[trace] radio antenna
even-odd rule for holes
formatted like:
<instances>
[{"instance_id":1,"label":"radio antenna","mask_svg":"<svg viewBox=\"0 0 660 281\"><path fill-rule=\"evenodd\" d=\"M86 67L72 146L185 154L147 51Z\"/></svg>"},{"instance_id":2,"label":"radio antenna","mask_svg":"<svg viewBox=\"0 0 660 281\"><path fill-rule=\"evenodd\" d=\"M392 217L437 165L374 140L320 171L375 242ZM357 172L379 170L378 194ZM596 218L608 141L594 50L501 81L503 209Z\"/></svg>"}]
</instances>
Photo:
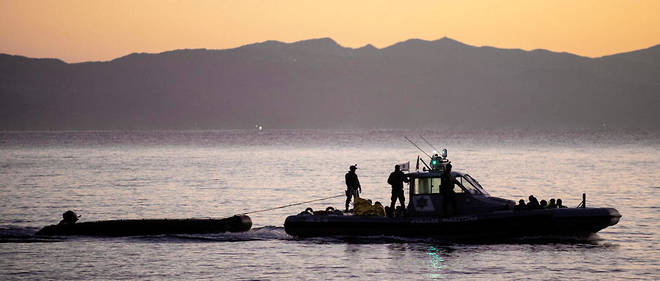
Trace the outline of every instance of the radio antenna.
<instances>
[{"instance_id":1,"label":"radio antenna","mask_svg":"<svg viewBox=\"0 0 660 281\"><path fill-rule=\"evenodd\" d=\"M420 159L422 162L426 167L429 171L432 170L423 159Z\"/></svg>"},{"instance_id":2,"label":"radio antenna","mask_svg":"<svg viewBox=\"0 0 660 281\"><path fill-rule=\"evenodd\" d=\"M407 140L419 150L423 153L430 158L431 158L431 156L423 150L416 144L408 138L405 136L403 137Z\"/></svg>"},{"instance_id":3,"label":"radio antenna","mask_svg":"<svg viewBox=\"0 0 660 281\"><path fill-rule=\"evenodd\" d=\"M419 135L424 142L426 142L426 144L430 146L434 151L438 152L438 149L437 149L429 142L421 135Z\"/></svg>"}]
</instances>

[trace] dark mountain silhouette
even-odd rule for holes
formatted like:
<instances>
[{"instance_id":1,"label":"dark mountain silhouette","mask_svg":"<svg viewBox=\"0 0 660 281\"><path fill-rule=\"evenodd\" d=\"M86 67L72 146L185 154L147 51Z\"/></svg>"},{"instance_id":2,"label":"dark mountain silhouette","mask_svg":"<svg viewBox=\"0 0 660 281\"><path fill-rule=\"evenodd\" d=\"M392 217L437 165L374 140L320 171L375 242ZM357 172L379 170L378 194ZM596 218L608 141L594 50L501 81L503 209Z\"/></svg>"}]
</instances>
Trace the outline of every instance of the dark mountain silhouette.
<instances>
[{"instance_id":1,"label":"dark mountain silhouette","mask_svg":"<svg viewBox=\"0 0 660 281\"><path fill-rule=\"evenodd\" d=\"M0 54L0 130L59 129L203 129L252 128L258 123L270 128L518 128L526 129L625 128L660 129L660 45L643 50L597 58L590 58L541 50L529 51L470 46L448 38L432 41L412 39L381 49L368 45L356 49L344 48L331 39L324 38L290 43L268 41L225 50L178 50L155 54L135 53L111 61L68 64L57 59L36 59Z\"/></svg>"}]
</instances>

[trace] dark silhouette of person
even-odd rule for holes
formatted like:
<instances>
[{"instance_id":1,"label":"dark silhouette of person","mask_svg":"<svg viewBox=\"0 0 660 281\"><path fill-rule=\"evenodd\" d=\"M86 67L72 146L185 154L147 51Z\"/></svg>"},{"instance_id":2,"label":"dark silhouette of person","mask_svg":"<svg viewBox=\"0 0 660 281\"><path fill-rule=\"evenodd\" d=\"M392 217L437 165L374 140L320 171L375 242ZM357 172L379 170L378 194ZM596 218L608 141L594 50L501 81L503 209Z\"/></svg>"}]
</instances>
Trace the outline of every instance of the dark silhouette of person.
<instances>
[{"instance_id":1,"label":"dark silhouette of person","mask_svg":"<svg viewBox=\"0 0 660 281\"><path fill-rule=\"evenodd\" d=\"M392 187L391 196L391 200L390 209L394 209L396 204L397 199L400 201L402 208L405 208L405 202L404 189L403 182L409 182L404 173L400 169L400 165L395 165L395 169L389 176L387 181Z\"/></svg>"},{"instance_id":2,"label":"dark silhouette of person","mask_svg":"<svg viewBox=\"0 0 660 281\"><path fill-rule=\"evenodd\" d=\"M441 182L440 191L443 197L443 216L449 216L449 205L453 206L451 209L453 213L456 209L455 195L454 188L454 184L453 180L451 176L451 168L452 168L451 164L446 164L445 168L441 176Z\"/></svg>"},{"instance_id":3,"label":"dark silhouette of person","mask_svg":"<svg viewBox=\"0 0 660 281\"><path fill-rule=\"evenodd\" d=\"M540 208L547 208L548 204L546 200L541 200L540 203Z\"/></svg>"},{"instance_id":4,"label":"dark silhouette of person","mask_svg":"<svg viewBox=\"0 0 660 281\"><path fill-rule=\"evenodd\" d=\"M554 198L551 198L548 203L547 209L548 208L556 208L557 206Z\"/></svg>"},{"instance_id":5,"label":"dark silhouette of person","mask_svg":"<svg viewBox=\"0 0 660 281\"><path fill-rule=\"evenodd\" d=\"M69 210L65 212L64 211L63 215L63 219L57 224L63 226L69 225L73 225L76 221L77 223L79 216L73 211Z\"/></svg>"},{"instance_id":6,"label":"dark silhouette of person","mask_svg":"<svg viewBox=\"0 0 660 281\"><path fill-rule=\"evenodd\" d=\"M361 191L361 186L357 175L355 172L357 168L357 165L350 165L349 170L345 175L345 180L347 188L346 193L346 204L345 202L346 212L350 211L349 210L349 204L352 198L359 198L359 194Z\"/></svg>"},{"instance_id":7,"label":"dark silhouette of person","mask_svg":"<svg viewBox=\"0 0 660 281\"><path fill-rule=\"evenodd\" d=\"M527 205L528 209L539 209L540 207L540 205L537 199L532 195L528 196L529 202Z\"/></svg>"},{"instance_id":8,"label":"dark silhouette of person","mask_svg":"<svg viewBox=\"0 0 660 281\"><path fill-rule=\"evenodd\" d=\"M563 205L563 203L561 199L557 199L556 202L557 208L567 208L567 207Z\"/></svg>"},{"instance_id":9,"label":"dark silhouette of person","mask_svg":"<svg viewBox=\"0 0 660 281\"><path fill-rule=\"evenodd\" d=\"M514 210L525 210L527 207L525 203L524 199L520 199L518 203L518 205L514 206Z\"/></svg>"}]
</instances>

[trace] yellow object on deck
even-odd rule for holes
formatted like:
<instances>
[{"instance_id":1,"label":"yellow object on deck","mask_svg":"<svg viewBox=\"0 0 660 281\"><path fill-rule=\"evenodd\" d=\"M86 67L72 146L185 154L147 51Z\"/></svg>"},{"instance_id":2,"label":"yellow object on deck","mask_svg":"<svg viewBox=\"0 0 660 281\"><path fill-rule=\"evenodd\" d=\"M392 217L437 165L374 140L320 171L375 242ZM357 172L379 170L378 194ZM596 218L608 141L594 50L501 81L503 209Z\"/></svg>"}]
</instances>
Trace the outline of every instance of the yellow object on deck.
<instances>
[{"instance_id":1,"label":"yellow object on deck","mask_svg":"<svg viewBox=\"0 0 660 281\"><path fill-rule=\"evenodd\" d=\"M356 198L354 206L354 214L362 216L385 216L385 211L383 205L378 202L373 205L366 199L360 198Z\"/></svg>"}]
</instances>

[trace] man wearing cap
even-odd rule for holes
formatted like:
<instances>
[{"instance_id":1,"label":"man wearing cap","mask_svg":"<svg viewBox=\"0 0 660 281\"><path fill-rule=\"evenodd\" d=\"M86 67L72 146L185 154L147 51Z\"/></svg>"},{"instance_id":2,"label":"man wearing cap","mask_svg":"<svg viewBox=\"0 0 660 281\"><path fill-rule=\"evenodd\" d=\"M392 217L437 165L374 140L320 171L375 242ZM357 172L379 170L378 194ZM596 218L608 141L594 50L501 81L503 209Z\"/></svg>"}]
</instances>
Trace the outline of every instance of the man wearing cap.
<instances>
[{"instance_id":1,"label":"man wearing cap","mask_svg":"<svg viewBox=\"0 0 660 281\"><path fill-rule=\"evenodd\" d=\"M351 200L351 197L358 198L361 191L361 187L358 178L357 174L355 172L357 168L357 165L350 165L349 170L345 175L345 179L347 188L346 193L347 198L345 203L346 211L347 213L349 210L349 204Z\"/></svg>"}]
</instances>

